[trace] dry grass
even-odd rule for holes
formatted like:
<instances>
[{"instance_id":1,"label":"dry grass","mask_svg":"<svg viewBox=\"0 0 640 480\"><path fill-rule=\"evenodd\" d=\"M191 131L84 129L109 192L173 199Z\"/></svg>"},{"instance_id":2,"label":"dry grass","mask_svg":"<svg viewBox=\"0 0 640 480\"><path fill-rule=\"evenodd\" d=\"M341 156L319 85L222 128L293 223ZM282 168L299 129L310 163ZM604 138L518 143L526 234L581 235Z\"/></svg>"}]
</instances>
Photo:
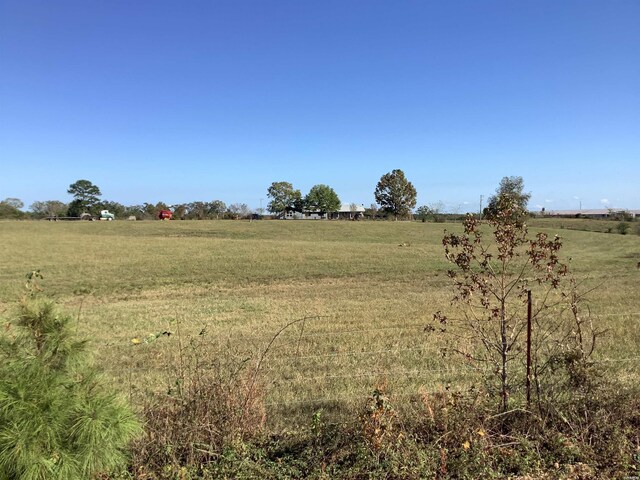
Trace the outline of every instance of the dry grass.
<instances>
[{"instance_id":1,"label":"dry grass","mask_svg":"<svg viewBox=\"0 0 640 480\"><path fill-rule=\"evenodd\" d=\"M4 248L0 263L0 311L8 314L26 273L39 268L45 277L43 288L71 311L80 314L79 332L89 337L113 384L141 404L146 392L166 389L180 373L180 354L194 356L205 366L222 356L257 359L279 327L295 319L308 318L283 333L272 345L263 364L269 422L280 424L290 417L324 408L327 415L345 402L360 401L377 382L386 380L391 396L413 395L420 389L437 390L448 384L463 385L472 379L459 362L440 357L438 338L424 335L423 327L437 309L447 308L451 292L441 242L444 228L459 229L459 225L397 222L239 222L225 221L145 222L1 222L0 241ZM537 221L536 226L561 235L573 270L586 287L598 287L590 296L592 311L599 324L609 329L600 356L617 358L637 357L640 340L640 299L637 288L640 272L635 266L640 258L640 237L580 231ZM638 358L632 362L610 362L612 372L629 381L637 381ZM164 332L171 332L145 344L147 336ZM143 342L134 346L133 337Z\"/></svg>"}]
</instances>

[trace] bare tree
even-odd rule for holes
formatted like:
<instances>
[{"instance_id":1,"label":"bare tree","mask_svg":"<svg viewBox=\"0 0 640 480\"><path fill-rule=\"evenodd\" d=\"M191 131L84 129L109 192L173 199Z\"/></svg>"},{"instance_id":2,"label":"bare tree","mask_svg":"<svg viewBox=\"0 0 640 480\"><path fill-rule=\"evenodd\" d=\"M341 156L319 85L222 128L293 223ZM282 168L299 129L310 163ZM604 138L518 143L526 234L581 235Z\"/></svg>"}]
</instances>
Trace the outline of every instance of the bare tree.
<instances>
[{"instance_id":1,"label":"bare tree","mask_svg":"<svg viewBox=\"0 0 640 480\"><path fill-rule=\"evenodd\" d=\"M228 210L232 215L233 217L238 219L240 218L244 218L250 215L251 211L247 204L241 203L236 203L229 205Z\"/></svg>"}]
</instances>

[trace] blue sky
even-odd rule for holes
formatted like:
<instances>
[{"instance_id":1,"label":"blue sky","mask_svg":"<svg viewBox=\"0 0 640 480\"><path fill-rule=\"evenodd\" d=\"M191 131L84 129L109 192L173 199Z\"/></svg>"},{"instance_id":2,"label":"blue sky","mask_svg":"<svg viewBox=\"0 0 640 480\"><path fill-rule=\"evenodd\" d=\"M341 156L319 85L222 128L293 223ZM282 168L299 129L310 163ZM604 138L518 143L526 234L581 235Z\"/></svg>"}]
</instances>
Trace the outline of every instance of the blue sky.
<instances>
[{"instance_id":1,"label":"blue sky","mask_svg":"<svg viewBox=\"0 0 640 480\"><path fill-rule=\"evenodd\" d=\"M373 203L373 190L381 175L400 167L418 191L418 205L441 202L451 211L477 210L481 198L492 194L503 176L521 175L531 196L530 209L640 207L640 3L636 0L510 1L194 0L0 0L0 198L18 197L28 206L35 200L69 200L68 185L84 177L102 188L103 198L129 204L163 201L171 203L219 199L256 208L267 203L266 190L273 181L288 181L305 193L318 182L332 186L344 202Z\"/></svg>"}]
</instances>

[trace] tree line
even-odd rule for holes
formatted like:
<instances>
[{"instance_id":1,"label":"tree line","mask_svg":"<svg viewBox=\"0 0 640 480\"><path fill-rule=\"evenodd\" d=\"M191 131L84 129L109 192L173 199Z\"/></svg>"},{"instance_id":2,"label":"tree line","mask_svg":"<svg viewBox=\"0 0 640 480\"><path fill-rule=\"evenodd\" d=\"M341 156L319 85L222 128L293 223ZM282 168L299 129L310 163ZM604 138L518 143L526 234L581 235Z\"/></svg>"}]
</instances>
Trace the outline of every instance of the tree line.
<instances>
[{"instance_id":1,"label":"tree line","mask_svg":"<svg viewBox=\"0 0 640 480\"><path fill-rule=\"evenodd\" d=\"M73 200L68 203L57 200L37 201L31 204L28 212L21 211L25 204L17 198L8 198L0 203L0 218L7 218L20 219L33 218L37 219L46 218L78 217L86 213L97 216L101 210L107 210L119 218L153 219L158 217L158 213L162 210L171 210L175 218L186 219L205 219L246 218L254 212L244 203L235 203L228 205L220 200L206 201L198 201L187 203L170 205L164 202L124 205L115 201L101 199L101 192L98 186L87 180L82 179L75 182L69 186L67 192L73 196Z\"/></svg>"},{"instance_id":2,"label":"tree line","mask_svg":"<svg viewBox=\"0 0 640 480\"><path fill-rule=\"evenodd\" d=\"M307 195L303 197L299 189L295 189L290 182L282 181L272 183L267 192L270 201L267 206L268 210L282 217L286 211L291 210L301 212L305 211L317 213L324 215L339 211L342 204L336 192L328 185L320 184L313 186ZM404 171L397 169L382 176L375 189L374 196L377 204L370 206L370 215L376 216L379 211L387 215L391 215L396 219L409 216L416 204L417 192L411 182L407 180Z\"/></svg>"},{"instance_id":3,"label":"tree line","mask_svg":"<svg viewBox=\"0 0 640 480\"><path fill-rule=\"evenodd\" d=\"M97 216L101 210L108 210L118 218L155 219L161 210L171 210L175 219L236 219L260 217L267 211L278 217L284 217L287 211L311 212L326 216L340 210L342 203L334 189L324 184L314 185L304 197L300 190L294 188L292 183L285 181L273 182L267 189L268 204L266 210L261 207L254 210L244 203L227 204L221 200L199 201L170 205L164 202L124 205L115 201L101 199L102 194L98 186L84 178L71 184L66 192L74 198L68 203L57 200L37 201L31 204L28 212L23 211L24 203L19 199L10 197L0 202L0 218L9 219L79 217L86 213ZM440 221L443 211L442 202L419 206L415 211L417 191L401 169L395 169L381 177L375 188L374 197L376 202L365 209L364 215L369 218L417 219L423 221ZM498 198L507 194L525 210L531 194L524 192L524 183L522 177L503 177L495 194L489 198L488 206L481 212L484 217L489 218L495 214Z\"/></svg>"}]
</instances>

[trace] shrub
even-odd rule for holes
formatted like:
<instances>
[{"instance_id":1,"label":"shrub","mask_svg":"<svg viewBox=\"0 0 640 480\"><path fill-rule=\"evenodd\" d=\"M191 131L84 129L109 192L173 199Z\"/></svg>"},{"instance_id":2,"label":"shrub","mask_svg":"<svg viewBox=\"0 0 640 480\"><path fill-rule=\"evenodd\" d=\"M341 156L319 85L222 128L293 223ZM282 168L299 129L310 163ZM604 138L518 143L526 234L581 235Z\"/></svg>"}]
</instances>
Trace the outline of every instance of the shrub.
<instances>
[{"instance_id":1,"label":"shrub","mask_svg":"<svg viewBox=\"0 0 640 480\"><path fill-rule=\"evenodd\" d=\"M105 391L97 372L88 359L85 342L75 340L70 328L70 317L59 313L52 302L30 298L21 303L17 318L7 324L0 338L0 478L9 480L20 479L62 479L67 480L84 479L127 465L126 446L139 433L140 427L130 409L112 393Z\"/></svg>"},{"instance_id":2,"label":"shrub","mask_svg":"<svg viewBox=\"0 0 640 480\"><path fill-rule=\"evenodd\" d=\"M367 443L373 451L377 453L394 444L398 438L398 432L395 432L397 420L397 415L390 403L385 391L387 386L383 384L376 387L372 394L367 400L366 404L360 415L360 420L362 423L362 434Z\"/></svg>"},{"instance_id":3,"label":"shrub","mask_svg":"<svg viewBox=\"0 0 640 480\"><path fill-rule=\"evenodd\" d=\"M217 358L205 365L197 359L198 351L192 352L194 364L189 364L188 352L182 351L180 373L174 385L165 394L158 394L150 398L144 409L145 425L145 434L134 446L133 468L139 475L158 474L174 478L176 472L189 472L198 477L206 467L223 456L233 455L236 449L242 450L245 443L255 438L261 431L266 418L263 400L263 390L256 379L257 371L247 368L246 362L237 363L225 357Z\"/></svg>"},{"instance_id":4,"label":"shrub","mask_svg":"<svg viewBox=\"0 0 640 480\"><path fill-rule=\"evenodd\" d=\"M630 228L630 226L628 222L622 221L617 224L616 228L619 234L626 235L628 232Z\"/></svg>"}]
</instances>

